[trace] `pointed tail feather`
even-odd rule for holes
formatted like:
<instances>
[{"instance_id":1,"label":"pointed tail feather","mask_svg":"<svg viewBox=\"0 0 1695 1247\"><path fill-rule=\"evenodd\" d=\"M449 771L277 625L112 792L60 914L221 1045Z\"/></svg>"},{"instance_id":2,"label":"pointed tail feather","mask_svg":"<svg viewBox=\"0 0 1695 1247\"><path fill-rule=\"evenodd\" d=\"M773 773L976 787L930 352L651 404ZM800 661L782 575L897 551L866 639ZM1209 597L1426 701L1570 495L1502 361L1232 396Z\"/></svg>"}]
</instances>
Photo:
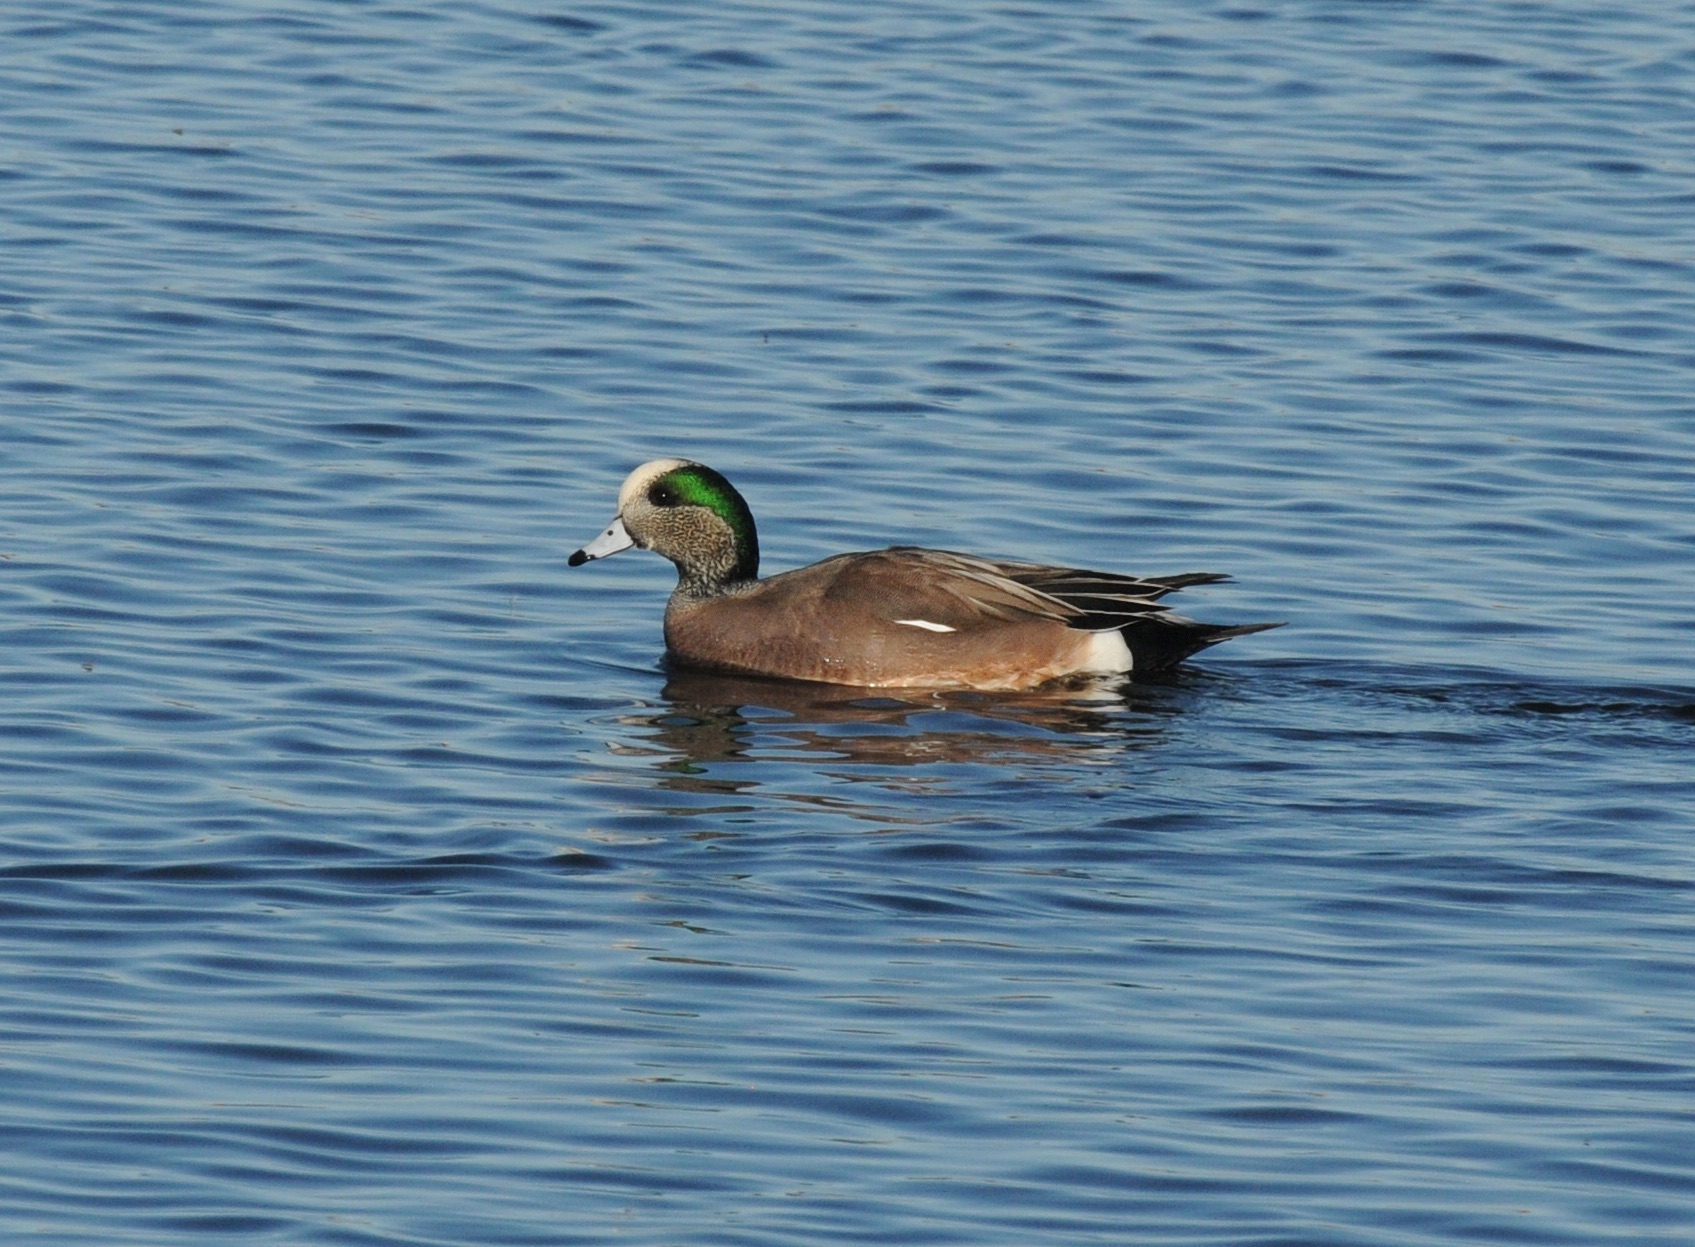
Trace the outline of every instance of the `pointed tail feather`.
<instances>
[{"instance_id":1,"label":"pointed tail feather","mask_svg":"<svg viewBox=\"0 0 1695 1247\"><path fill-rule=\"evenodd\" d=\"M1202 623L1168 613L1145 617L1128 623L1120 629L1132 656L1132 672L1138 674L1169 669L1196 653L1226 640L1282 626L1284 621L1239 625L1215 625Z\"/></svg>"}]
</instances>

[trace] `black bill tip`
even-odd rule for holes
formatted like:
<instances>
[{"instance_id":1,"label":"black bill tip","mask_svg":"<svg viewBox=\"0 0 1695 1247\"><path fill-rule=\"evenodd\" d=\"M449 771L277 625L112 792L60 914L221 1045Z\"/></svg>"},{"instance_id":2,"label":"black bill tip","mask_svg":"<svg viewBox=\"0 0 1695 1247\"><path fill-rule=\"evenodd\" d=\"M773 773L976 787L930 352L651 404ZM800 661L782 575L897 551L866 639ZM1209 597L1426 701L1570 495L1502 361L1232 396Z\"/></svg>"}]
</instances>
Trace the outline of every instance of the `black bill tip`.
<instances>
[{"instance_id":1,"label":"black bill tip","mask_svg":"<svg viewBox=\"0 0 1695 1247\"><path fill-rule=\"evenodd\" d=\"M568 566L573 567L579 566L591 560L584 550L580 549L570 555L568 559Z\"/></svg>"}]
</instances>

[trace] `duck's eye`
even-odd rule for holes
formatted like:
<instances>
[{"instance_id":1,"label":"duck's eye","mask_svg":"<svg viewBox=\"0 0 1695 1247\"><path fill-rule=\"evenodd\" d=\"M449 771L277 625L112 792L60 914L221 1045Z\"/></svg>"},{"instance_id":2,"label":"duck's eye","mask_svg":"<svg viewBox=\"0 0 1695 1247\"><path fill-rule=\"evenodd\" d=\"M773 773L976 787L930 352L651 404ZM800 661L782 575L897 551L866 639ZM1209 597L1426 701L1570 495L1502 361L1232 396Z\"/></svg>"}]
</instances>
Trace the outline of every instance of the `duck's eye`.
<instances>
[{"instance_id":1,"label":"duck's eye","mask_svg":"<svg viewBox=\"0 0 1695 1247\"><path fill-rule=\"evenodd\" d=\"M668 507L678 505L679 497L675 490L668 484L664 482L657 482L648 490L648 500L653 506Z\"/></svg>"}]
</instances>

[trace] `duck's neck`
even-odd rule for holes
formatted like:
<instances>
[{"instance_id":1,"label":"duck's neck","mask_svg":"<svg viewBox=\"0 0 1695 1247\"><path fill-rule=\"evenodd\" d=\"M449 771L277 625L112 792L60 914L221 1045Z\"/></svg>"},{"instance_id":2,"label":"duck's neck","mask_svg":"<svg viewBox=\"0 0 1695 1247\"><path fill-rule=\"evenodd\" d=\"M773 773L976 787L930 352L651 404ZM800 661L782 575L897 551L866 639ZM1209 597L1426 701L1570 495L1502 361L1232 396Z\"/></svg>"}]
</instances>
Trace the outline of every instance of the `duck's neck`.
<instances>
[{"instance_id":1,"label":"duck's neck","mask_svg":"<svg viewBox=\"0 0 1695 1247\"><path fill-rule=\"evenodd\" d=\"M734 592L757 581L759 566L758 537L751 513L742 497L723 478L717 478L714 489L697 504L676 511L664 531L653 535L651 546L675 564L679 578L677 594L689 599L705 599Z\"/></svg>"},{"instance_id":2,"label":"duck's neck","mask_svg":"<svg viewBox=\"0 0 1695 1247\"><path fill-rule=\"evenodd\" d=\"M750 553L737 542L737 548L725 548L709 557L699 557L676 560L678 575L677 595L686 599L701 600L745 591L757 582L758 557L756 546Z\"/></svg>"}]
</instances>

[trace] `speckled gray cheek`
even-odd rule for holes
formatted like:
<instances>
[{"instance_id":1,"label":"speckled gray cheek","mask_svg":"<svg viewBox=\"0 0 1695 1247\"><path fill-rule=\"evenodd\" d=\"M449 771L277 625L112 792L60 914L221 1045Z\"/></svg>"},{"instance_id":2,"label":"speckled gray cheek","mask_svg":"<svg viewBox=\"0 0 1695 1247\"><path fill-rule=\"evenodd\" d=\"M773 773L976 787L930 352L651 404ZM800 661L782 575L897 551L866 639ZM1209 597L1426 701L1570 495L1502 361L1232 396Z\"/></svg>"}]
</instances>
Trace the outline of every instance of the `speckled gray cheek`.
<instances>
[{"instance_id":1,"label":"speckled gray cheek","mask_svg":"<svg viewBox=\"0 0 1695 1247\"><path fill-rule=\"evenodd\" d=\"M722 592L735 581L739 558L734 531L722 518L702 507L660 508L640 506L632 509L643 538L651 549L667 558L677 567L679 575L678 591L688 597L710 597Z\"/></svg>"}]
</instances>

